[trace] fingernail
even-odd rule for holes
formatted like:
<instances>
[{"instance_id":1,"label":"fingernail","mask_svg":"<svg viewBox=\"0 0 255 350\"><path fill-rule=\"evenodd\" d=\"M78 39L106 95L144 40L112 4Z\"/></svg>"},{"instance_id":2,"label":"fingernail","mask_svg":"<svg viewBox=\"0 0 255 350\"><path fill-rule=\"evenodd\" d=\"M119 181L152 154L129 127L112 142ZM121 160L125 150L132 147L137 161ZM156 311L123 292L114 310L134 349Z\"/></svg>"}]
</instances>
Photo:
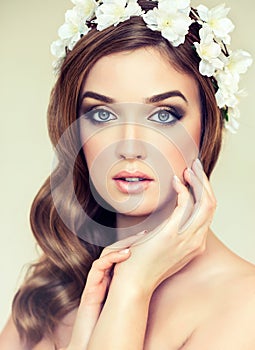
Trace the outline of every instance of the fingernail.
<instances>
[{"instance_id":1,"label":"fingernail","mask_svg":"<svg viewBox=\"0 0 255 350\"><path fill-rule=\"evenodd\" d=\"M195 174L191 168L187 168L186 176L188 177L189 181L193 181L193 180L195 176Z\"/></svg>"},{"instance_id":2,"label":"fingernail","mask_svg":"<svg viewBox=\"0 0 255 350\"><path fill-rule=\"evenodd\" d=\"M127 248L118 252L121 254L128 254L130 251L131 250Z\"/></svg>"},{"instance_id":3,"label":"fingernail","mask_svg":"<svg viewBox=\"0 0 255 350\"><path fill-rule=\"evenodd\" d=\"M173 177L176 184L182 183L181 182L178 176L176 175L173 176Z\"/></svg>"},{"instance_id":4,"label":"fingernail","mask_svg":"<svg viewBox=\"0 0 255 350\"><path fill-rule=\"evenodd\" d=\"M202 170L203 168L201 161L197 158L194 163L198 166L198 168Z\"/></svg>"},{"instance_id":5,"label":"fingernail","mask_svg":"<svg viewBox=\"0 0 255 350\"><path fill-rule=\"evenodd\" d=\"M194 176L195 175L192 169L191 168L187 168L188 173L192 176Z\"/></svg>"},{"instance_id":6,"label":"fingernail","mask_svg":"<svg viewBox=\"0 0 255 350\"><path fill-rule=\"evenodd\" d=\"M137 236L141 236L147 234L148 232L149 231L146 230L142 231L136 234Z\"/></svg>"}]
</instances>

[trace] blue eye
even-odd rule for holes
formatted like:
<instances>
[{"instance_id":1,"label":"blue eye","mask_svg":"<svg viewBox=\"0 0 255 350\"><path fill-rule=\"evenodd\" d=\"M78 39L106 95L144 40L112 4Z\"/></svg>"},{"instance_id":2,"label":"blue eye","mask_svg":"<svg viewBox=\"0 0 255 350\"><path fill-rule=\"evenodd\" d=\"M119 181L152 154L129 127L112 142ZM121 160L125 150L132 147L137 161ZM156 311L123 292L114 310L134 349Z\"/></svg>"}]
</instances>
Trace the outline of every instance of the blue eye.
<instances>
[{"instance_id":1,"label":"blue eye","mask_svg":"<svg viewBox=\"0 0 255 350\"><path fill-rule=\"evenodd\" d=\"M96 123L102 123L109 122L109 121L117 119L118 118L109 111L105 109L95 109L86 113L86 118L90 120L91 122Z\"/></svg>"},{"instance_id":2,"label":"blue eye","mask_svg":"<svg viewBox=\"0 0 255 350\"><path fill-rule=\"evenodd\" d=\"M158 123L165 124L172 124L176 122L177 120L181 119L181 115L178 112L171 109L167 109L165 108L159 110L147 119L154 121Z\"/></svg>"}]
</instances>

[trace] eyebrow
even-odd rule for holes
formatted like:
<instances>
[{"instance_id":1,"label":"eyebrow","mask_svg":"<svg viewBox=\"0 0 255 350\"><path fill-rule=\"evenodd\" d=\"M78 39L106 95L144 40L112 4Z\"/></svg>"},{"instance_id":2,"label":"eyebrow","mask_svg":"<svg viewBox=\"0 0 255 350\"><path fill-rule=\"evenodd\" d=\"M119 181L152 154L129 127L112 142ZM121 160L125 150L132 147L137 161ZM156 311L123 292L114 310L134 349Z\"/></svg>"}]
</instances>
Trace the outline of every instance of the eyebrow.
<instances>
[{"instance_id":1,"label":"eyebrow","mask_svg":"<svg viewBox=\"0 0 255 350\"><path fill-rule=\"evenodd\" d=\"M155 95L145 99L145 103L154 103L159 102L171 97L179 97L183 99L187 104L188 102L188 101L184 95L178 90L172 90L174 91L170 91ZM90 91L88 91L84 93L81 98L81 102L86 98L91 98L107 103L114 103L116 102L113 98L97 93Z\"/></svg>"}]
</instances>

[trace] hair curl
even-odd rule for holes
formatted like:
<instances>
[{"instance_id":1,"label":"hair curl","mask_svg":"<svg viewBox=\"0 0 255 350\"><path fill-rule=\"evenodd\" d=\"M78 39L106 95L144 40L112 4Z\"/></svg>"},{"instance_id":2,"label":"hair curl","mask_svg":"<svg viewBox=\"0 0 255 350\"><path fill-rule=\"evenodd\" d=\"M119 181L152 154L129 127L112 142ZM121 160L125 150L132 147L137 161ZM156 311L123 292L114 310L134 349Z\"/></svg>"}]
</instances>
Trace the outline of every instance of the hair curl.
<instances>
[{"instance_id":1,"label":"hair curl","mask_svg":"<svg viewBox=\"0 0 255 350\"><path fill-rule=\"evenodd\" d=\"M12 314L21 339L31 346L37 344L44 337L52 338L55 329L62 318L72 310L78 306L85 282L92 263L99 255L102 248L85 242L69 228L65 225L56 209L52 196L52 190L56 191L61 199L64 190L65 196L62 200L61 204L76 228L80 219L77 215L73 195L67 195L70 184L66 179L72 179L75 189L75 194L80 204L88 216L108 226L114 227L115 217L97 204L90 191L88 170L84 156L81 150L76 157L75 152L77 135L71 135L61 149L57 149L58 164L51 176L54 180L54 188L51 188L51 177L47 179L33 201L30 217L31 226L34 235L43 252L41 259L30 268L28 276L14 298ZM184 44L176 48L163 38L159 32L148 29L140 17L132 17L131 19L113 27L108 28L101 32L93 29L77 43L73 50L68 53L62 65L60 73L52 92L48 109L48 126L49 134L52 144L56 147L63 133L77 118L77 112L80 89L90 70L100 58L113 53L134 50L145 47L151 47L155 48L165 55L176 68L193 76L199 85L202 109L202 129L200 147L200 157L206 173L209 177L215 165L221 148L223 125L223 119L215 101L215 88L212 80L201 75L198 70L199 58L192 46L195 41L199 41L198 31L200 26L196 23L192 24ZM140 4L145 11L155 6L155 2L141 0ZM74 169L70 169L69 162L75 155L76 159ZM84 230L85 225L79 226Z\"/></svg>"}]
</instances>

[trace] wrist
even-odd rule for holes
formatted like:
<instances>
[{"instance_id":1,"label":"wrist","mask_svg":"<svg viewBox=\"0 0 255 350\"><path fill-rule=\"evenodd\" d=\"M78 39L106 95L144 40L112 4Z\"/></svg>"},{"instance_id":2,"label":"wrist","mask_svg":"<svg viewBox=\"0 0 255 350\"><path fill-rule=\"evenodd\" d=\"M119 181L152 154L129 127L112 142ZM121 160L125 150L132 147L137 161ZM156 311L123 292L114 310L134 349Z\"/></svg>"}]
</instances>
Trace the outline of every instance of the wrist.
<instances>
[{"instance_id":1,"label":"wrist","mask_svg":"<svg viewBox=\"0 0 255 350\"><path fill-rule=\"evenodd\" d=\"M141 281L131 277L127 277L119 274L114 274L110 287L109 292L110 293L114 294L119 295L124 298L132 298L138 300L150 301L152 295L154 291L154 289L150 287L146 284Z\"/></svg>"}]
</instances>

